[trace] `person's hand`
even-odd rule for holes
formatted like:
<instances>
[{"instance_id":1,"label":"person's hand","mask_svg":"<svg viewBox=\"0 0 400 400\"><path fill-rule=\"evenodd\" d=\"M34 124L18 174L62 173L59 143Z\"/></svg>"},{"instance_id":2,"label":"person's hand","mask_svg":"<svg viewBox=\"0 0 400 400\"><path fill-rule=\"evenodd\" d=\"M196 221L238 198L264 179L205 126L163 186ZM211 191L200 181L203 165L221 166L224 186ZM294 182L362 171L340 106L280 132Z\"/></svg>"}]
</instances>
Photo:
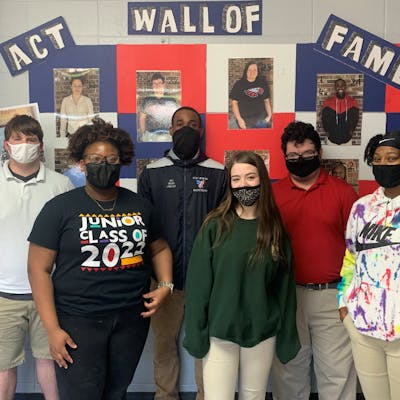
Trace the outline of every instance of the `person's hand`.
<instances>
[{"instance_id":1,"label":"person's hand","mask_svg":"<svg viewBox=\"0 0 400 400\"><path fill-rule=\"evenodd\" d=\"M241 118L241 117L237 119L237 122L240 128L242 129L246 129L246 124L243 118Z\"/></svg>"},{"instance_id":2,"label":"person's hand","mask_svg":"<svg viewBox=\"0 0 400 400\"><path fill-rule=\"evenodd\" d=\"M66 345L74 349L78 347L76 344L69 335L69 334L60 328L57 328L49 334L49 345L51 354L56 363L61 367L67 369L68 367L67 361L72 364L73 360L67 350Z\"/></svg>"},{"instance_id":3,"label":"person's hand","mask_svg":"<svg viewBox=\"0 0 400 400\"><path fill-rule=\"evenodd\" d=\"M144 304L148 311L141 312L141 316L145 318L149 317L155 313L161 305L162 303L171 292L170 288L166 287L161 287L155 290L142 295L145 300Z\"/></svg>"},{"instance_id":4,"label":"person's hand","mask_svg":"<svg viewBox=\"0 0 400 400\"><path fill-rule=\"evenodd\" d=\"M270 123L271 119L271 116L270 115L266 117L265 120L267 123Z\"/></svg>"},{"instance_id":5,"label":"person's hand","mask_svg":"<svg viewBox=\"0 0 400 400\"><path fill-rule=\"evenodd\" d=\"M344 319L348 313L348 308L346 307L341 307L339 310L340 321L341 319L342 323Z\"/></svg>"}]
</instances>

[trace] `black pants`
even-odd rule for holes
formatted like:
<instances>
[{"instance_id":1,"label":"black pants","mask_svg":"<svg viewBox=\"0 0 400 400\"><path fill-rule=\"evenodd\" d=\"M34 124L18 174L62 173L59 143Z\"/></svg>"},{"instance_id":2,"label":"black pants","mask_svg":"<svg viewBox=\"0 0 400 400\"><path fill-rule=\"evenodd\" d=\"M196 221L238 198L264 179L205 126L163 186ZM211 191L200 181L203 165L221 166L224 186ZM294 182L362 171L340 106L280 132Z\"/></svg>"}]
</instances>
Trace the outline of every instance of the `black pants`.
<instances>
[{"instance_id":1,"label":"black pants","mask_svg":"<svg viewBox=\"0 0 400 400\"><path fill-rule=\"evenodd\" d=\"M141 306L136 308L117 312L107 317L91 318L60 315L59 320L61 328L68 332L77 345L77 349L67 348L74 362L66 370L55 365L60 400L125 400L128 387L132 379L143 350L149 328L149 318L144 318L139 315L144 308Z\"/></svg>"}]
</instances>

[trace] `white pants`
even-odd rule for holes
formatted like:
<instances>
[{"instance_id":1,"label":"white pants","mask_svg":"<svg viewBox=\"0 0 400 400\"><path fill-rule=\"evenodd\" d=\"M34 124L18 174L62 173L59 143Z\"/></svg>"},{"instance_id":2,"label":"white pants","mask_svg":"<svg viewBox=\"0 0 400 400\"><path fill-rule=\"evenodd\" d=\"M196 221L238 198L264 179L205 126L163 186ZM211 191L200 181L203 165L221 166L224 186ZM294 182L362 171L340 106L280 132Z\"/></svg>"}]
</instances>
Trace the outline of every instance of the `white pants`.
<instances>
[{"instance_id":1,"label":"white pants","mask_svg":"<svg viewBox=\"0 0 400 400\"><path fill-rule=\"evenodd\" d=\"M400 340L389 342L382 340L376 339L360 333L355 327L348 313L343 322L349 334L351 341L354 360L364 396L366 400L396 400L400 399Z\"/></svg>"},{"instance_id":2,"label":"white pants","mask_svg":"<svg viewBox=\"0 0 400 400\"><path fill-rule=\"evenodd\" d=\"M276 338L274 337L265 340L253 347L249 348L242 347L232 342L210 337L210 350L203 359L203 373L205 400L233 400L235 395L236 382L239 374L239 381L238 385L239 393L239 400L265 400L266 391L273 357L275 352L275 346Z\"/></svg>"}]
</instances>

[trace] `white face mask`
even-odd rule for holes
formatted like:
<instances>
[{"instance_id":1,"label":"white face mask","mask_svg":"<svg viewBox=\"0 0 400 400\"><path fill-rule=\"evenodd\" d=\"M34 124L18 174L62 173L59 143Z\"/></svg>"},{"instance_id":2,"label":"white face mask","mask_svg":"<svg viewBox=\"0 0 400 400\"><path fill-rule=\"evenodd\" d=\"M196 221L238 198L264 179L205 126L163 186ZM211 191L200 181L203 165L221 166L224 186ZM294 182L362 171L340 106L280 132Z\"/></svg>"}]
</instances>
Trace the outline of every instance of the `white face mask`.
<instances>
[{"instance_id":1,"label":"white face mask","mask_svg":"<svg viewBox=\"0 0 400 400\"><path fill-rule=\"evenodd\" d=\"M10 150L10 157L15 161L22 164L27 164L37 160L40 156L39 151L40 144L23 143L21 144L12 144L8 143Z\"/></svg>"}]
</instances>

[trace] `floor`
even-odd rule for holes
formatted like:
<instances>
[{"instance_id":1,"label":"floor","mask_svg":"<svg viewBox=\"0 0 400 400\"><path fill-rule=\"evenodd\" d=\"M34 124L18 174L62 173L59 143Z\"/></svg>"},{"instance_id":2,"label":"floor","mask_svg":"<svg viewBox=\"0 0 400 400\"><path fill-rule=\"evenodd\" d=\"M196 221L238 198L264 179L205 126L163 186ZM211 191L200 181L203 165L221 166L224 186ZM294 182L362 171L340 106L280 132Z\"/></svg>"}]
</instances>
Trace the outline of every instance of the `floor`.
<instances>
[{"instance_id":1,"label":"floor","mask_svg":"<svg viewBox=\"0 0 400 400\"><path fill-rule=\"evenodd\" d=\"M127 400L152 400L154 393L128 393L128 397ZM43 400L43 396L40 394L16 394L13 400ZM181 400L195 400L195 393L181 393ZM318 400L318 394L314 393L310 395L310 400ZM364 400L364 396L360 392L357 396L357 400ZM272 400L272 396L270 393L266 393L266 400Z\"/></svg>"}]
</instances>

